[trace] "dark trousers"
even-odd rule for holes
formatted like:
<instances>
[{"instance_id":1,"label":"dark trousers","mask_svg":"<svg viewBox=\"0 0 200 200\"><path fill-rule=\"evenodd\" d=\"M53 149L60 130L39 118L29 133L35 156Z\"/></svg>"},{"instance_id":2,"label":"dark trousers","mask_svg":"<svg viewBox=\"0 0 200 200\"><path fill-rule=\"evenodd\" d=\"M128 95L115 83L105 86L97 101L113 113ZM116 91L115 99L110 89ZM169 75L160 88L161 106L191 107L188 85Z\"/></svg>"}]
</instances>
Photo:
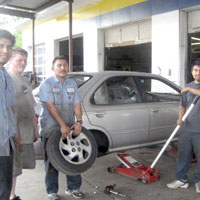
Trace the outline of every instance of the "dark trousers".
<instances>
[{"instance_id":1,"label":"dark trousers","mask_svg":"<svg viewBox=\"0 0 200 200\"><path fill-rule=\"evenodd\" d=\"M59 185L59 180L58 182L59 177L59 173L52 165L49 161L46 151L45 152L46 146L45 148L47 140L48 139L44 139L43 137L42 141L44 142L44 154L45 172L46 172L45 177L46 190L48 194L55 193L59 192L58 191ZM73 176L66 175L67 185L67 187L69 190L73 190L78 189L81 187L82 181L81 175L77 175Z\"/></svg>"},{"instance_id":2,"label":"dark trousers","mask_svg":"<svg viewBox=\"0 0 200 200\"><path fill-rule=\"evenodd\" d=\"M9 200L11 190L12 186L12 182L13 168L13 154L12 152L10 156L0 156L0 200Z\"/></svg>"},{"instance_id":3,"label":"dark trousers","mask_svg":"<svg viewBox=\"0 0 200 200\"><path fill-rule=\"evenodd\" d=\"M196 158L197 158L196 169L194 173L195 175L194 181L195 183L200 182L200 133L186 131L182 131L178 141L178 156L176 164L176 179L184 181L187 180L187 173L189 169L191 163L193 150L194 150Z\"/></svg>"}]
</instances>

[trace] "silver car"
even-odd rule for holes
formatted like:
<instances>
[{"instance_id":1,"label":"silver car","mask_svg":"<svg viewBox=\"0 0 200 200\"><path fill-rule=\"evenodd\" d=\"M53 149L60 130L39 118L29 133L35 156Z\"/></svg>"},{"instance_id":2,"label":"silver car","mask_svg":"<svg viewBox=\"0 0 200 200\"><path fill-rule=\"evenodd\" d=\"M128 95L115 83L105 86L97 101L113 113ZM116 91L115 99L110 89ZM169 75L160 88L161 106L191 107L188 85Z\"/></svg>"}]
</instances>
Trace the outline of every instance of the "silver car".
<instances>
[{"instance_id":1,"label":"silver car","mask_svg":"<svg viewBox=\"0 0 200 200\"><path fill-rule=\"evenodd\" d=\"M83 116L84 126L94 134L97 143L99 153L104 153L130 149L140 147L152 145L164 142L169 136L176 125L176 121L178 117L178 111L180 96L180 92L181 88L168 80L160 76L147 73L108 71L110 72L88 73L70 73L70 78L76 81L78 85L80 94L82 98Z\"/></svg>"},{"instance_id":2,"label":"silver car","mask_svg":"<svg viewBox=\"0 0 200 200\"><path fill-rule=\"evenodd\" d=\"M165 142L175 127L178 116L178 111L180 96L180 92L181 88L168 80L160 76L147 73L112 71L103 71L105 72L91 73L79 72L69 73L69 78L75 80L78 86L80 95L82 99L83 117L83 126L94 136L97 146L99 156L103 155L107 153L153 145ZM68 148L65 144L65 150ZM88 156L91 152L87 152Z\"/></svg>"}]
</instances>

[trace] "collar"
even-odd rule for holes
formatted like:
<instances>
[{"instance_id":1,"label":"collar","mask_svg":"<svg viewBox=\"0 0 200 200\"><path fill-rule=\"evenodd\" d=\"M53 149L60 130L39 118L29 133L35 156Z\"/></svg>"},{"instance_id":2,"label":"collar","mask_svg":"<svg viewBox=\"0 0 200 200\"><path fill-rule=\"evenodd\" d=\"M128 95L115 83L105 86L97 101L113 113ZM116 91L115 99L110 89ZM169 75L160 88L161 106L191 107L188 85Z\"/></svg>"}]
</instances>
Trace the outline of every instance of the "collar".
<instances>
[{"instance_id":1,"label":"collar","mask_svg":"<svg viewBox=\"0 0 200 200\"><path fill-rule=\"evenodd\" d=\"M61 83L60 80L59 81L55 75L52 76L54 82L57 83ZM66 84L68 80L67 76L64 82L64 84Z\"/></svg>"}]
</instances>

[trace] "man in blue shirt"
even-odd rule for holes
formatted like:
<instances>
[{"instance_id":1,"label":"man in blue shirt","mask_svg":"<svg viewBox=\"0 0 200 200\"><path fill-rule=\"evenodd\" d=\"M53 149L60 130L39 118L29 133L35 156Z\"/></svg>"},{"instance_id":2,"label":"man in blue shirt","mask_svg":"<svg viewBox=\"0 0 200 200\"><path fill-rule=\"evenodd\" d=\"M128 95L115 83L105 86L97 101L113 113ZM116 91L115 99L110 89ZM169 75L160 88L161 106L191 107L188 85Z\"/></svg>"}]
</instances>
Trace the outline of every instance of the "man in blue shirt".
<instances>
[{"instance_id":1,"label":"man in blue shirt","mask_svg":"<svg viewBox=\"0 0 200 200\"><path fill-rule=\"evenodd\" d=\"M15 43L15 37L9 32L5 30L0 29L0 106L0 145L0 200L8 200L9 198L12 184L13 158L13 150L14 146L13 139L17 134L16 122L15 117L13 113L16 102L12 81L10 77L4 67L10 58L12 54L12 48Z\"/></svg>"},{"instance_id":2,"label":"man in blue shirt","mask_svg":"<svg viewBox=\"0 0 200 200\"><path fill-rule=\"evenodd\" d=\"M60 56L55 58L54 57L52 69L55 75L47 79L41 84L39 93L40 99L42 103L42 112L39 119L40 121L40 133L42 136L44 143L44 148L51 131L57 126L59 126L63 139L69 136L71 129L73 129L74 134L80 134L82 127L82 110L77 86L75 82L67 78L68 70L69 70L67 61L65 57ZM49 160L46 151L45 154L45 167L46 173L45 182L49 200L58 200L59 196L57 195L58 189L58 172L52 165ZM75 176L67 176L67 188L64 194L70 195L76 198L82 198L85 196L79 189L82 183L81 175L77 175ZM75 115L77 120L75 124Z\"/></svg>"},{"instance_id":3,"label":"man in blue shirt","mask_svg":"<svg viewBox=\"0 0 200 200\"><path fill-rule=\"evenodd\" d=\"M195 176L194 180L197 193L200 193L200 111L200 100L198 100L194 107L184 122L183 123L182 118L186 111L193 101L196 95L200 96L200 61L195 61L192 67L192 75L195 80L187 84L185 88L183 88L181 93L183 94L181 100L179 110L179 117L176 124L183 125L182 130L178 142L178 156L176 164L176 180L172 182L167 184L167 187L172 189L181 188L188 188L189 184L187 181L187 173L189 169L192 158L192 151L194 150L197 161L197 166L195 172Z\"/></svg>"}]
</instances>

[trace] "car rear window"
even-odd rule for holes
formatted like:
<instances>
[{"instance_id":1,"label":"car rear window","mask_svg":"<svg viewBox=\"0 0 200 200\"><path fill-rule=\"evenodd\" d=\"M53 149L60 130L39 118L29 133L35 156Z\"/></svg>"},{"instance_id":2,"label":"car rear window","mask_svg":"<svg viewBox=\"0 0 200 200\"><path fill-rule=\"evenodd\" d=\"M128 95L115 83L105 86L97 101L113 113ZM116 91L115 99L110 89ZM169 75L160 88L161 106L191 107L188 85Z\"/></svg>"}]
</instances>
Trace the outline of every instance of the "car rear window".
<instances>
[{"instance_id":1,"label":"car rear window","mask_svg":"<svg viewBox=\"0 0 200 200\"><path fill-rule=\"evenodd\" d=\"M76 75L70 74L69 73L68 77L76 82L79 89L82 85L83 85L89 80L93 77L89 75L88 75L74 74Z\"/></svg>"}]
</instances>

